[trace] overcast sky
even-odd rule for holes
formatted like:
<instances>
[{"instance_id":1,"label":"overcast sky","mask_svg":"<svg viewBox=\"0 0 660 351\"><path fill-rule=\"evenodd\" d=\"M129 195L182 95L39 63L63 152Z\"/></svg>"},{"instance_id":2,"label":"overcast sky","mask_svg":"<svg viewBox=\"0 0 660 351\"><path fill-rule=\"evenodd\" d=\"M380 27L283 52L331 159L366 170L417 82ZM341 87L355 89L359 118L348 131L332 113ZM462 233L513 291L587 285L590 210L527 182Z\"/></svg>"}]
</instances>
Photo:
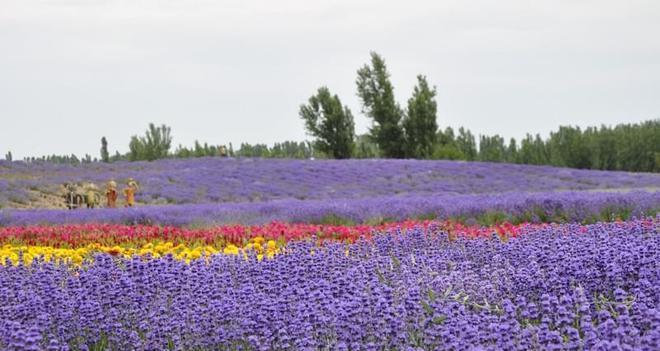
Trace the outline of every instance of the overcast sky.
<instances>
[{"instance_id":1,"label":"overcast sky","mask_svg":"<svg viewBox=\"0 0 660 351\"><path fill-rule=\"evenodd\" d=\"M175 144L191 145L195 139L215 144L249 142L266 142L307 139L297 110L319 86L326 85L354 111L358 133L365 132L371 123L360 112L355 86L356 70L368 61L371 49L385 57L400 105L405 106L418 74L424 74L437 88L439 126L466 126L476 134L496 134L519 138L527 132L547 134L561 124L585 126L629 122L660 118L660 1L609 0L525 1L493 0L366 1L252 0L0 0L0 157L10 149L16 158L49 154L90 154L97 157L102 135L108 137L110 149L125 152L131 135L143 133L149 122L170 124Z\"/></svg>"}]
</instances>

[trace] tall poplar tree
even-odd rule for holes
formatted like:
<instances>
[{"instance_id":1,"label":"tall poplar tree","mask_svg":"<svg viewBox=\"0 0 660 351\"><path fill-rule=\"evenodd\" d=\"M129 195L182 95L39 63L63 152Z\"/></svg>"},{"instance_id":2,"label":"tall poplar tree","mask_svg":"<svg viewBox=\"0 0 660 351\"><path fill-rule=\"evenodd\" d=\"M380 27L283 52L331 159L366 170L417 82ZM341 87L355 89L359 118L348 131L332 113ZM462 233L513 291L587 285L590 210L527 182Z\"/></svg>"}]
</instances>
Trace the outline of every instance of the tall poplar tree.
<instances>
[{"instance_id":1,"label":"tall poplar tree","mask_svg":"<svg viewBox=\"0 0 660 351\"><path fill-rule=\"evenodd\" d=\"M109 156L107 139L104 137L102 137L101 140L101 145L100 154L102 162L109 162Z\"/></svg>"},{"instance_id":2,"label":"tall poplar tree","mask_svg":"<svg viewBox=\"0 0 660 351\"><path fill-rule=\"evenodd\" d=\"M371 52L371 65L365 65L357 71L358 76L356 81L357 87L357 93L362 102L362 112L374 121L370 131L370 137L378 146L384 157L389 158L401 158L405 157L404 133L401 124L402 112L394 97L393 89L384 59L375 52Z\"/></svg>"},{"instance_id":3,"label":"tall poplar tree","mask_svg":"<svg viewBox=\"0 0 660 351\"><path fill-rule=\"evenodd\" d=\"M414 89L412 97L408 101L407 112L402 123L405 135L405 153L406 157L419 158L427 158L432 155L436 141L436 134L438 129L437 118L437 104L435 100L436 92L435 87L430 88L425 77L420 74L417 78L418 82Z\"/></svg>"}]
</instances>

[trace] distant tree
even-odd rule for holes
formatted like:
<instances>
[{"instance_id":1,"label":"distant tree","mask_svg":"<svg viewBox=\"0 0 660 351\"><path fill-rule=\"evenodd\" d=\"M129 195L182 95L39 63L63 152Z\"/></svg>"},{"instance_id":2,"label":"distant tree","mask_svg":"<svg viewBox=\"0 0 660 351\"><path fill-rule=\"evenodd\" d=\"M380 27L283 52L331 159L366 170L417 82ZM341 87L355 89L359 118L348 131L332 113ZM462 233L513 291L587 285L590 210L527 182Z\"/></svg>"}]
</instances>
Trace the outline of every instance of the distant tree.
<instances>
[{"instance_id":1,"label":"distant tree","mask_svg":"<svg viewBox=\"0 0 660 351\"><path fill-rule=\"evenodd\" d=\"M10 162L13 161L12 151L8 151L5 156L5 160Z\"/></svg>"},{"instance_id":2,"label":"distant tree","mask_svg":"<svg viewBox=\"0 0 660 351\"><path fill-rule=\"evenodd\" d=\"M531 134L527 133L525 138L521 140L520 147L518 154L517 162L525 164L540 164L538 159L535 154L534 145L534 139Z\"/></svg>"},{"instance_id":3,"label":"distant tree","mask_svg":"<svg viewBox=\"0 0 660 351\"><path fill-rule=\"evenodd\" d=\"M548 142L550 153L550 161L553 165L558 166L577 168L591 168L591 162L590 151L586 141L579 127L565 126L560 126L557 132L552 132Z\"/></svg>"},{"instance_id":4,"label":"distant tree","mask_svg":"<svg viewBox=\"0 0 660 351\"><path fill-rule=\"evenodd\" d=\"M374 52L371 52L371 65L365 65L357 71L358 76L356 81L358 93L362 103L362 111L374 122L370 130L370 136L377 144L384 157L389 158L401 158L405 157L404 148L404 133L401 124L402 112L399 106L394 99L393 87L390 81L390 77L383 58Z\"/></svg>"},{"instance_id":5,"label":"distant tree","mask_svg":"<svg viewBox=\"0 0 660 351\"><path fill-rule=\"evenodd\" d=\"M477 156L477 150L476 141L474 135L468 130L462 127L458 131L458 135L456 138L456 143L457 147L462 154L465 160L472 161L476 160Z\"/></svg>"},{"instance_id":6,"label":"distant tree","mask_svg":"<svg viewBox=\"0 0 660 351\"><path fill-rule=\"evenodd\" d=\"M129 158L131 161L144 160L150 161L167 157L171 146L171 128L163 124L159 127L157 127L151 122L148 129L143 137L132 136L129 145Z\"/></svg>"},{"instance_id":7,"label":"distant tree","mask_svg":"<svg viewBox=\"0 0 660 351\"><path fill-rule=\"evenodd\" d=\"M107 139L103 136L101 139L101 146L100 153L101 159L102 161L107 163L110 159L108 150L108 146Z\"/></svg>"},{"instance_id":8,"label":"distant tree","mask_svg":"<svg viewBox=\"0 0 660 351\"><path fill-rule=\"evenodd\" d=\"M337 95L332 95L327 87L322 87L318 89L317 94L309 98L308 103L300 106L299 115L304 120L306 129L309 134L315 138L314 146L324 153L338 159L351 158L355 144L354 120L351 112L347 107L342 105L341 101Z\"/></svg>"},{"instance_id":9,"label":"distant tree","mask_svg":"<svg viewBox=\"0 0 660 351\"><path fill-rule=\"evenodd\" d=\"M503 162L505 159L506 148L504 144L504 140L501 136L497 135L491 136L486 136L482 135L480 138L479 148L479 152L478 156L480 161Z\"/></svg>"},{"instance_id":10,"label":"distant tree","mask_svg":"<svg viewBox=\"0 0 660 351\"><path fill-rule=\"evenodd\" d=\"M370 158L377 158L379 154L378 145L374 143L374 142L370 136L366 134L356 136L356 144L355 155L354 157L363 159Z\"/></svg>"},{"instance_id":11,"label":"distant tree","mask_svg":"<svg viewBox=\"0 0 660 351\"><path fill-rule=\"evenodd\" d=\"M438 130L436 135L437 143L441 145L451 145L456 143L456 139L455 134L453 128L449 127L446 127L444 131L442 130Z\"/></svg>"},{"instance_id":12,"label":"distant tree","mask_svg":"<svg viewBox=\"0 0 660 351\"><path fill-rule=\"evenodd\" d=\"M455 135L454 130L450 127L446 127L445 131L438 130L436 134L436 142L432 156L433 159L462 160L467 158L460 148Z\"/></svg>"},{"instance_id":13,"label":"distant tree","mask_svg":"<svg viewBox=\"0 0 660 351\"><path fill-rule=\"evenodd\" d=\"M146 159L145 145L142 142L138 136L132 136L129 143L129 161L137 161Z\"/></svg>"},{"instance_id":14,"label":"distant tree","mask_svg":"<svg viewBox=\"0 0 660 351\"><path fill-rule=\"evenodd\" d=\"M515 138L511 138L509 142L509 144L505 151L504 160L509 163L515 163L517 162L518 152L517 142L516 142Z\"/></svg>"},{"instance_id":15,"label":"distant tree","mask_svg":"<svg viewBox=\"0 0 660 351\"><path fill-rule=\"evenodd\" d=\"M266 144L258 144L252 145L248 143L241 143L240 148L236 153L237 156L244 157L260 157L267 158L272 156L270 150Z\"/></svg>"},{"instance_id":16,"label":"distant tree","mask_svg":"<svg viewBox=\"0 0 660 351\"><path fill-rule=\"evenodd\" d=\"M617 141L616 136L612 129L604 125L599 129L592 127L586 129L585 134L590 152L591 162L591 168L603 170L615 170L617 166Z\"/></svg>"},{"instance_id":17,"label":"distant tree","mask_svg":"<svg viewBox=\"0 0 660 351\"><path fill-rule=\"evenodd\" d=\"M538 132L534 139L534 151L535 157L537 164L550 164L550 155L549 148L546 142L545 143Z\"/></svg>"},{"instance_id":18,"label":"distant tree","mask_svg":"<svg viewBox=\"0 0 660 351\"><path fill-rule=\"evenodd\" d=\"M435 100L436 92L435 87L430 88L425 77L419 74L417 80L417 84L414 88L413 95L408 101L407 111L402 123L405 136L405 150L406 157L419 158L428 158L432 155L436 141L436 133L438 128L437 119L437 104Z\"/></svg>"},{"instance_id":19,"label":"distant tree","mask_svg":"<svg viewBox=\"0 0 660 351\"><path fill-rule=\"evenodd\" d=\"M431 159L455 160L461 160L466 159L464 155L458 148L455 144L436 144Z\"/></svg>"},{"instance_id":20,"label":"distant tree","mask_svg":"<svg viewBox=\"0 0 660 351\"><path fill-rule=\"evenodd\" d=\"M206 155L206 153L204 147L198 142L200 141L195 140L193 153L195 157L202 157Z\"/></svg>"},{"instance_id":21,"label":"distant tree","mask_svg":"<svg viewBox=\"0 0 660 351\"><path fill-rule=\"evenodd\" d=\"M127 157L121 154L116 150L115 149L115 153L112 157L111 155L110 161L112 162L116 161L125 160L126 158Z\"/></svg>"},{"instance_id":22,"label":"distant tree","mask_svg":"<svg viewBox=\"0 0 660 351\"><path fill-rule=\"evenodd\" d=\"M622 170L647 172L660 171L657 166L656 161L656 154L660 152L660 119L658 119L637 124L628 124L618 125L613 129L617 136L617 168Z\"/></svg>"}]
</instances>

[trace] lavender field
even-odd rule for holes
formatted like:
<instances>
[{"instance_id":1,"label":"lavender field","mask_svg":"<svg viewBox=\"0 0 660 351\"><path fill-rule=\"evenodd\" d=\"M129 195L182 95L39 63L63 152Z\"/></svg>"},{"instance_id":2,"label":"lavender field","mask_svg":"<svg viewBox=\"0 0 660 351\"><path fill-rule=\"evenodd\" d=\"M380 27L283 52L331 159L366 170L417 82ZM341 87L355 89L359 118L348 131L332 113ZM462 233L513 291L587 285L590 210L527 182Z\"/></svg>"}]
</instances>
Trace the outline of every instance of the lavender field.
<instances>
[{"instance_id":1,"label":"lavender field","mask_svg":"<svg viewBox=\"0 0 660 351\"><path fill-rule=\"evenodd\" d=\"M494 163L396 160L283 160L207 158L203 159L68 166L42 163L0 163L0 340L0 350L100 351L105 350L230 350L234 351L299 350L431 351L436 350L659 350L660 328L660 174L591 171ZM110 179L122 183L132 177L140 183L136 208L61 209L60 199L63 182L93 182L101 187ZM300 223L322 224L312 231L301 231ZM232 224L216 232L220 224Z\"/></svg>"},{"instance_id":2,"label":"lavender field","mask_svg":"<svg viewBox=\"0 0 660 351\"><path fill-rule=\"evenodd\" d=\"M526 221L593 222L597 220L636 217L655 214L660 206L660 174L611 172L494 163L405 160L299 160L202 158L198 159L83 164L74 166L43 163L0 162L0 225L93 222L171 224L180 225L231 223L262 223L275 220L306 222L337 222L342 223L373 222L411 218L455 218L477 222L492 220L519 222ZM64 182L93 182L100 186L111 179L122 182L131 177L140 182L137 200L140 206L136 209L62 211L61 186Z\"/></svg>"},{"instance_id":3,"label":"lavender field","mask_svg":"<svg viewBox=\"0 0 660 351\"><path fill-rule=\"evenodd\" d=\"M366 1L0 0L0 253L0 351L660 351L660 1Z\"/></svg>"},{"instance_id":4,"label":"lavender field","mask_svg":"<svg viewBox=\"0 0 660 351\"><path fill-rule=\"evenodd\" d=\"M303 200L351 199L399 195L435 195L484 194L511 192L538 192L580 190L599 191L660 190L660 174L597 171L500 163L444 161L404 160L304 160L200 158L162 160L151 162L124 162L69 165L46 163L0 162L0 205L4 207L31 206L31 202L38 202L40 194L57 194L63 182L93 182L101 186L111 179L122 182L131 177L139 181L142 190L137 194L138 201L144 204L194 204L298 199Z\"/></svg>"},{"instance_id":5,"label":"lavender field","mask_svg":"<svg viewBox=\"0 0 660 351\"><path fill-rule=\"evenodd\" d=\"M335 243L322 248L311 242L289 243L288 253L264 262L251 257L215 255L208 260L197 260L188 264L170 257L152 260L101 255L77 268L42 261L27 265L0 267L0 346L13 350L488 350L657 350L660 343L660 253L660 217L647 220L584 226L564 225L526 230L517 238L504 241L488 238L451 240L444 232L414 230L378 235L373 242L360 242L349 245Z\"/></svg>"}]
</instances>

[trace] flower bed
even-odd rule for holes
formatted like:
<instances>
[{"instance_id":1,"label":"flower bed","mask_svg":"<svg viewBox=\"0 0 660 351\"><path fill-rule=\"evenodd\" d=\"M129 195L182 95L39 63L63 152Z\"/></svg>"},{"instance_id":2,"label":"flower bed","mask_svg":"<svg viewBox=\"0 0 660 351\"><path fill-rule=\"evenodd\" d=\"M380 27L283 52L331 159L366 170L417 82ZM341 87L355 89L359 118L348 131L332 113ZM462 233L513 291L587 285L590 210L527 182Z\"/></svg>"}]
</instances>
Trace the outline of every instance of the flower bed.
<instances>
[{"instance_id":1,"label":"flower bed","mask_svg":"<svg viewBox=\"0 0 660 351\"><path fill-rule=\"evenodd\" d=\"M537 349L630 349L653 350L660 342L660 278L657 265L660 259L660 217L641 220L590 225L565 224L522 227L516 235L454 235L439 227L394 229L353 243L331 241L320 246L313 240L288 241L285 253L261 261L254 255L215 255L186 263L171 256L155 259L100 254L78 266L37 260L29 264L0 266L0 349L67 349L278 350L437 350L474 349L520 350Z\"/></svg>"}]
</instances>

